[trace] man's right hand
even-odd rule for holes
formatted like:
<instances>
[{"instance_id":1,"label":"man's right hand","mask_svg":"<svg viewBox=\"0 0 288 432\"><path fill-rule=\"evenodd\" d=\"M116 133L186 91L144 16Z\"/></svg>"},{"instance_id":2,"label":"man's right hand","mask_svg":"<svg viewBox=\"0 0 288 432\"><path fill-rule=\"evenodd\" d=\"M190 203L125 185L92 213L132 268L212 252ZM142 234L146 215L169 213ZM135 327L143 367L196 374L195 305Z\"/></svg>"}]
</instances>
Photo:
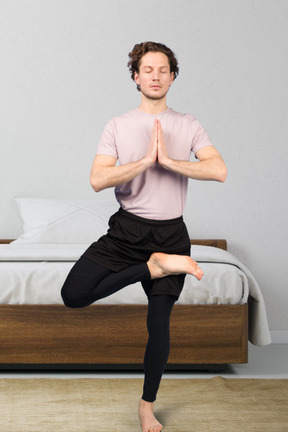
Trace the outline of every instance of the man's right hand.
<instances>
[{"instance_id":1,"label":"man's right hand","mask_svg":"<svg viewBox=\"0 0 288 432\"><path fill-rule=\"evenodd\" d=\"M152 131L150 142L147 152L144 159L146 159L149 165L150 166L151 166L157 161L158 153L158 144L157 140L158 134L158 121L155 119Z\"/></svg>"}]
</instances>

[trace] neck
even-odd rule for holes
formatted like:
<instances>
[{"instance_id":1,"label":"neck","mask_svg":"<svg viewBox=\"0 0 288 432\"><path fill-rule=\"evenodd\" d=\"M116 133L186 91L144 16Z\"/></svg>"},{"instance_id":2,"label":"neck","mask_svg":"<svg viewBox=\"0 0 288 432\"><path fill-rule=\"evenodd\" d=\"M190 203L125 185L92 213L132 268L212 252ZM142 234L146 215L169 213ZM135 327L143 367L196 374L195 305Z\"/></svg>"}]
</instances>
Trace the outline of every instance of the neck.
<instances>
[{"instance_id":1,"label":"neck","mask_svg":"<svg viewBox=\"0 0 288 432\"><path fill-rule=\"evenodd\" d=\"M164 111L168 108L166 102L166 97L156 100L146 98L142 93L142 99L139 108L142 111L149 114L155 114L160 113Z\"/></svg>"}]
</instances>

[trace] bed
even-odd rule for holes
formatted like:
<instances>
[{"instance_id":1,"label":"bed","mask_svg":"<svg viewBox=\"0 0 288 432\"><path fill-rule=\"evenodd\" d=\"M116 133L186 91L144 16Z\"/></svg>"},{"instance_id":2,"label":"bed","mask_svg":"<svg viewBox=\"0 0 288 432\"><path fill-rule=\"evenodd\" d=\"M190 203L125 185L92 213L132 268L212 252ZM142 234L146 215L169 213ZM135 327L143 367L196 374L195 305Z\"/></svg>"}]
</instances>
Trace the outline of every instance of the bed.
<instances>
[{"instance_id":1,"label":"bed","mask_svg":"<svg viewBox=\"0 0 288 432\"><path fill-rule=\"evenodd\" d=\"M115 203L108 202L26 199L17 199L17 204L23 220L23 233L16 241L0 240L0 368L25 369L29 368L91 369L138 369L142 367L147 338L146 321L147 301L140 286L132 285L106 299L84 309L67 309L61 302L60 289L70 268L93 240L106 232L108 219L115 209ZM220 368L227 364L248 362L248 340L257 345L265 345L271 342L263 297L257 283L247 268L228 252L226 239L211 240L191 240L191 255L203 268L205 276L200 283L192 276L186 277L183 293L174 307L171 318L171 349L167 369L179 369Z\"/></svg>"}]
</instances>

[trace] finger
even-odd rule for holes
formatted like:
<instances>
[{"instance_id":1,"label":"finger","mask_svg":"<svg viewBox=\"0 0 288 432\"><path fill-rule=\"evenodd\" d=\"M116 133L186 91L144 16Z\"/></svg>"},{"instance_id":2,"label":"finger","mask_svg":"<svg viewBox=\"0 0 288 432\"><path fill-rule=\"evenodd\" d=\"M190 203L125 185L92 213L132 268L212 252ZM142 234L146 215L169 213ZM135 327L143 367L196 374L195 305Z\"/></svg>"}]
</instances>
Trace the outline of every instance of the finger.
<instances>
[{"instance_id":1,"label":"finger","mask_svg":"<svg viewBox=\"0 0 288 432\"><path fill-rule=\"evenodd\" d=\"M161 124L159 120L158 121L158 128L157 132L158 138L158 142L163 141L164 136Z\"/></svg>"},{"instance_id":2,"label":"finger","mask_svg":"<svg viewBox=\"0 0 288 432\"><path fill-rule=\"evenodd\" d=\"M156 129L157 127L156 131L157 129L157 139L159 139L159 120L157 119L155 120L156 124Z\"/></svg>"},{"instance_id":3,"label":"finger","mask_svg":"<svg viewBox=\"0 0 288 432\"><path fill-rule=\"evenodd\" d=\"M155 120L152 131L152 134L151 139L155 142L157 142L158 134L157 128L157 124L156 120Z\"/></svg>"}]
</instances>

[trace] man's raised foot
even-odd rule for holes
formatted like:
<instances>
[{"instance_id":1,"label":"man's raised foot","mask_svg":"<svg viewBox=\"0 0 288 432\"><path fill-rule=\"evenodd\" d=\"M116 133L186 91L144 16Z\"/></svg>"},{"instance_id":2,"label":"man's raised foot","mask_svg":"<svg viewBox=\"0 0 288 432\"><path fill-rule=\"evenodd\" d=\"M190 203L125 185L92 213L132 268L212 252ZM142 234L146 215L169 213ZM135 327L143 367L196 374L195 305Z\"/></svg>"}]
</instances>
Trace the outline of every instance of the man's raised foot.
<instances>
[{"instance_id":1,"label":"man's raised foot","mask_svg":"<svg viewBox=\"0 0 288 432\"><path fill-rule=\"evenodd\" d=\"M182 255L167 254L158 252L156 252L151 255L147 265L151 275L151 279L156 279L164 277L169 275L186 274L191 274L195 276L200 281L204 273L195 261L191 257Z\"/></svg>"}]
</instances>

